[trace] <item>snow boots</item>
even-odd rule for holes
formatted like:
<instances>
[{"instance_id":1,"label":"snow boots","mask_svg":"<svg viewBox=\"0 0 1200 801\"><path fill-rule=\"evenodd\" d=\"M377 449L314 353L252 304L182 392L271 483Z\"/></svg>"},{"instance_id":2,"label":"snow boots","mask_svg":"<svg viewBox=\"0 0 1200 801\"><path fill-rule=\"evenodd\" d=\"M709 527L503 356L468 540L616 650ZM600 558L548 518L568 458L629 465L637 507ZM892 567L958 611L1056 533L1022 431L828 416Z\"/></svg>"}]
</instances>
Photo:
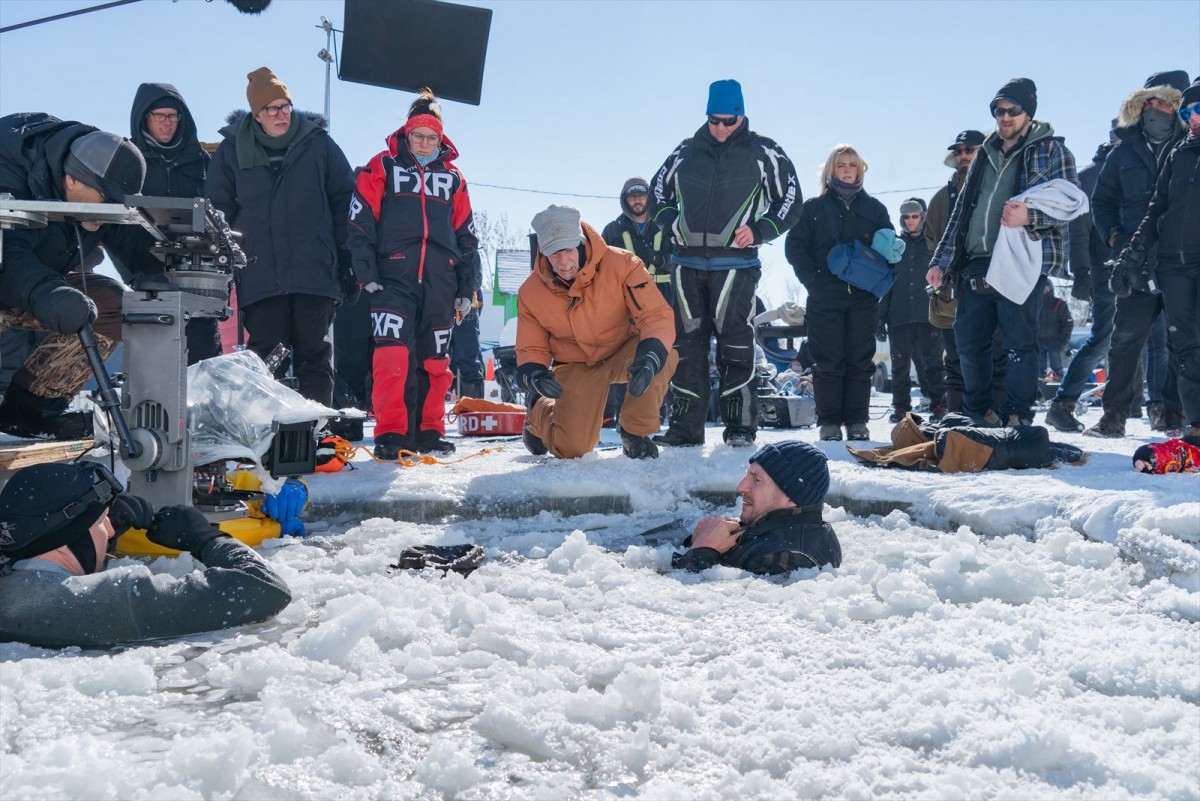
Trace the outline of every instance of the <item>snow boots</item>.
<instances>
[{"instance_id":1,"label":"snow boots","mask_svg":"<svg viewBox=\"0 0 1200 801\"><path fill-rule=\"evenodd\" d=\"M10 384L0 407L0 430L15 437L27 439L46 438L59 441L93 439L93 421L91 412L67 412L69 401L65 399L39 397L15 383Z\"/></svg>"},{"instance_id":2,"label":"snow boots","mask_svg":"<svg viewBox=\"0 0 1200 801\"><path fill-rule=\"evenodd\" d=\"M864 423L851 423L846 426L847 441L866 441L870 439L870 434L868 426Z\"/></svg>"},{"instance_id":3,"label":"snow boots","mask_svg":"<svg viewBox=\"0 0 1200 801\"><path fill-rule=\"evenodd\" d=\"M675 447L686 447L704 445L704 439L703 434L697 439L687 434L680 429L673 427L669 427L667 431L663 434L653 436L652 441L656 443L663 444Z\"/></svg>"},{"instance_id":4,"label":"snow boots","mask_svg":"<svg viewBox=\"0 0 1200 801\"><path fill-rule=\"evenodd\" d=\"M1124 438L1126 417L1116 412L1105 411L1098 423L1083 433L1088 436L1107 438Z\"/></svg>"},{"instance_id":5,"label":"snow boots","mask_svg":"<svg viewBox=\"0 0 1200 801\"><path fill-rule=\"evenodd\" d=\"M747 447L753 445L756 437L755 432L749 429L740 427L727 427L723 433L723 439L726 445L737 448L740 447Z\"/></svg>"},{"instance_id":6,"label":"snow boots","mask_svg":"<svg viewBox=\"0 0 1200 801\"><path fill-rule=\"evenodd\" d=\"M840 441L842 438L842 433L841 426L836 424L822 424L819 428L819 438L823 441Z\"/></svg>"},{"instance_id":7,"label":"snow boots","mask_svg":"<svg viewBox=\"0 0 1200 801\"><path fill-rule=\"evenodd\" d=\"M1046 413L1045 422L1060 432L1071 433L1082 432L1085 426L1074 416L1075 402L1063 400L1054 402Z\"/></svg>"},{"instance_id":8,"label":"snow boots","mask_svg":"<svg viewBox=\"0 0 1200 801\"><path fill-rule=\"evenodd\" d=\"M658 458L659 454L659 449L649 437L634 435L620 428L620 435L624 454L629 458L633 459Z\"/></svg>"},{"instance_id":9,"label":"snow boots","mask_svg":"<svg viewBox=\"0 0 1200 801\"><path fill-rule=\"evenodd\" d=\"M412 441L405 435L397 433L385 433L375 436L374 457L384 461L393 461L398 460L401 450L410 451L414 450Z\"/></svg>"},{"instance_id":10,"label":"snow boots","mask_svg":"<svg viewBox=\"0 0 1200 801\"><path fill-rule=\"evenodd\" d=\"M441 432L430 430L422 430L417 433L415 444L415 450L421 453L435 453L447 455L455 452L456 446L445 437Z\"/></svg>"}]
</instances>

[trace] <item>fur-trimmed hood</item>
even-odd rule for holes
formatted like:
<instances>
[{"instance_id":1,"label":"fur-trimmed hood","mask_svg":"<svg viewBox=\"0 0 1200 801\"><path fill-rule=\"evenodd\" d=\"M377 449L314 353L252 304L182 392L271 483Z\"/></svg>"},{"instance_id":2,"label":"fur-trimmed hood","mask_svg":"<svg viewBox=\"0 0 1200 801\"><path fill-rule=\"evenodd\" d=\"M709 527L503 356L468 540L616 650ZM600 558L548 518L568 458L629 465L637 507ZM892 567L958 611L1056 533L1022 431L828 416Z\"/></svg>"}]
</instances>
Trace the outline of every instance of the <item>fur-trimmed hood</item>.
<instances>
[{"instance_id":1,"label":"fur-trimmed hood","mask_svg":"<svg viewBox=\"0 0 1200 801\"><path fill-rule=\"evenodd\" d=\"M1140 122L1141 114L1145 103L1152 99L1159 99L1169 103L1177 110L1182 96L1181 92L1169 86L1157 86L1152 88L1144 88L1136 90L1124 101L1118 114L1117 123L1117 128L1126 128L1134 126Z\"/></svg>"}]
</instances>

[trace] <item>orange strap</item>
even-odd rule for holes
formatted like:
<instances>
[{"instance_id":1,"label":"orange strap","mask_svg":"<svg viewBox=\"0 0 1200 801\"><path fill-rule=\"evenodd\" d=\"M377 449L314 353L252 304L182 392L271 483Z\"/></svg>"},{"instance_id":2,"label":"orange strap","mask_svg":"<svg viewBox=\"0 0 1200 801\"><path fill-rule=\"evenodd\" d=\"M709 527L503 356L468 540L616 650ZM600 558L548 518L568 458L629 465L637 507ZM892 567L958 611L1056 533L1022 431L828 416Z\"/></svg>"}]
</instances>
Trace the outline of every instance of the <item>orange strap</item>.
<instances>
[{"instance_id":1,"label":"orange strap","mask_svg":"<svg viewBox=\"0 0 1200 801\"><path fill-rule=\"evenodd\" d=\"M400 450L398 459L394 462L377 458L367 446L356 446L355 451L366 453L372 460L380 463L397 464L403 467L415 467L422 464L433 465L447 465L459 463L475 457L504 450L503 446L485 448L475 453L453 460L440 460L428 454L423 454L408 450Z\"/></svg>"}]
</instances>

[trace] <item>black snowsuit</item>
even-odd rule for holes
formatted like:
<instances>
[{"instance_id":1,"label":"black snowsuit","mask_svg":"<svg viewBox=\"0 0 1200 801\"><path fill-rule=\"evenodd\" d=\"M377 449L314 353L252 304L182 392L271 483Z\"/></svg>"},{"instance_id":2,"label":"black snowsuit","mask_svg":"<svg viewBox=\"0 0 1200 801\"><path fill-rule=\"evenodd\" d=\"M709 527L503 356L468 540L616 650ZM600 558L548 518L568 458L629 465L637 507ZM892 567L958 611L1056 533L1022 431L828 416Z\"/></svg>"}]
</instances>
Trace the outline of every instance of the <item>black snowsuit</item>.
<instances>
[{"instance_id":1,"label":"black snowsuit","mask_svg":"<svg viewBox=\"0 0 1200 801\"><path fill-rule=\"evenodd\" d=\"M887 211L880 201L859 190L848 203L839 199L831 190L804 203L800 220L787 236L784 254L808 293L807 317L808 339L816 363L813 369L813 385L819 425L847 425L868 422L872 377L874 373L875 331L878 300L873 293L852 286L834 275L827 267L828 255L835 245L857 241L870 246L876 230L893 228Z\"/></svg>"},{"instance_id":2,"label":"black snowsuit","mask_svg":"<svg viewBox=\"0 0 1200 801\"><path fill-rule=\"evenodd\" d=\"M1099 172L1095 189L1091 195L1093 225L1106 244L1114 234L1113 252L1120 253L1147 214L1159 172L1154 150L1144 135L1140 121L1136 124L1116 129L1116 134L1121 141L1110 152ZM1165 294L1135 291L1126 297L1116 299L1116 309L1108 357L1108 374L1102 401L1105 412L1125 416L1143 393L1138 367L1153 326L1165 309ZM1163 390L1164 409L1176 414L1181 405L1181 382L1175 332L1168 330L1168 377ZM1145 239L1147 264L1153 269L1158 265L1161 247L1156 247L1157 239ZM1188 225L1170 226L1172 236L1199 228L1193 217ZM1173 143L1169 142L1159 152L1165 158ZM1177 254L1183 252L1177 244L1168 244L1168 248Z\"/></svg>"},{"instance_id":3,"label":"black snowsuit","mask_svg":"<svg viewBox=\"0 0 1200 801\"><path fill-rule=\"evenodd\" d=\"M743 118L741 126L722 144L709 133L707 123L680 144L659 169L650 183L657 211L653 220L674 237L671 267L679 361L670 386L674 395L670 427L686 441L703 442L710 395L709 344L714 335L717 341L718 407L728 433L744 433L753 438L757 428L757 401L753 329L750 320L761 270L756 247L785 233L798 219L801 194L792 163L776 142L751 131L748 118ZM747 224L753 233L753 245L742 248L732 246L737 228Z\"/></svg>"},{"instance_id":4,"label":"black snowsuit","mask_svg":"<svg viewBox=\"0 0 1200 801\"><path fill-rule=\"evenodd\" d=\"M816 507L775 509L759 517L744 530L736 546L724 555L710 548L693 548L682 554L674 554L671 567L698 572L720 564L760 574L782 574L801 568L839 567L842 559L840 543L831 525L823 521L821 509ZM683 544L690 547L690 537Z\"/></svg>"},{"instance_id":5,"label":"black snowsuit","mask_svg":"<svg viewBox=\"0 0 1200 801\"><path fill-rule=\"evenodd\" d=\"M290 603L291 594L285 583L253 549L230 537L217 537L205 545L200 558L206 568L178 578L118 568L83 576L70 575L53 563L31 558L0 569L0 641L17 641L48 648L69 647L101 648L229 628L271 618Z\"/></svg>"},{"instance_id":6,"label":"black snowsuit","mask_svg":"<svg viewBox=\"0 0 1200 801\"><path fill-rule=\"evenodd\" d=\"M1146 216L1131 238L1132 247L1147 250L1157 242L1158 248L1157 278L1171 335L1170 340L1179 369L1179 392L1182 401L1184 422L1200 427L1200 226L1196 222L1200 217L1200 137L1189 136L1165 158Z\"/></svg>"},{"instance_id":7,"label":"black snowsuit","mask_svg":"<svg viewBox=\"0 0 1200 801\"><path fill-rule=\"evenodd\" d=\"M263 165L240 169L237 152L237 131L245 111L232 113L207 175L206 190L209 200L224 213L233 230L243 233L242 247L250 261L238 276L237 299L249 337L249 348L265 359L279 342L292 348L301 395L328 405L332 402L332 350L327 334L336 302L341 298L338 279L340 251L345 248L347 215L353 190L353 175L346 157L325 130L323 117L294 111L292 125L298 126L278 169ZM280 375L289 367L286 361L279 368Z\"/></svg>"},{"instance_id":8,"label":"black snowsuit","mask_svg":"<svg viewBox=\"0 0 1200 801\"><path fill-rule=\"evenodd\" d=\"M915 364L920 388L933 407L944 406L946 389L941 331L928 322L929 299L925 277L931 254L924 233L911 234L906 231L900 235L907 246L900 262L895 265L896 281L892 288L879 302L879 319L887 330L891 357L893 407L899 411L912 409L910 366Z\"/></svg>"}]
</instances>

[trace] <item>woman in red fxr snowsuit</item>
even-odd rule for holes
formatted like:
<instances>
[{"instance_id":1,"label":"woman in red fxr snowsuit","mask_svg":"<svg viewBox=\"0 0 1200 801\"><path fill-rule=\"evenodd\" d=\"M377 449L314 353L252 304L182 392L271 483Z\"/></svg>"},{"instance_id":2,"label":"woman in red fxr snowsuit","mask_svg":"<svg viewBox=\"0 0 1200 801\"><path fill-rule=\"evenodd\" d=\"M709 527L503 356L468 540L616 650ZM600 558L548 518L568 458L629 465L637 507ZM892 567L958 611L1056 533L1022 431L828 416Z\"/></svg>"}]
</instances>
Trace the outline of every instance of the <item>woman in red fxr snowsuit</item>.
<instances>
[{"instance_id":1,"label":"woman in red fxr snowsuit","mask_svg":"<svg viewBox=\"0 0 1200 801\"><path fill-rule=\"evenodd\" d=\"M455 448L445 437L444 398L451 384L448 351L456 311L470 311L477 244L466 180L452 162L459 152L445 136L435 97L425 89L411 106L406 124L387 138L388 148L357 171L355 194L350 207L348 244L358 276L369 294L374 337L372 404L376 417L375 454L379 459L395 460L400 450L447 453Z\"/></svg>"}]
</instances>

